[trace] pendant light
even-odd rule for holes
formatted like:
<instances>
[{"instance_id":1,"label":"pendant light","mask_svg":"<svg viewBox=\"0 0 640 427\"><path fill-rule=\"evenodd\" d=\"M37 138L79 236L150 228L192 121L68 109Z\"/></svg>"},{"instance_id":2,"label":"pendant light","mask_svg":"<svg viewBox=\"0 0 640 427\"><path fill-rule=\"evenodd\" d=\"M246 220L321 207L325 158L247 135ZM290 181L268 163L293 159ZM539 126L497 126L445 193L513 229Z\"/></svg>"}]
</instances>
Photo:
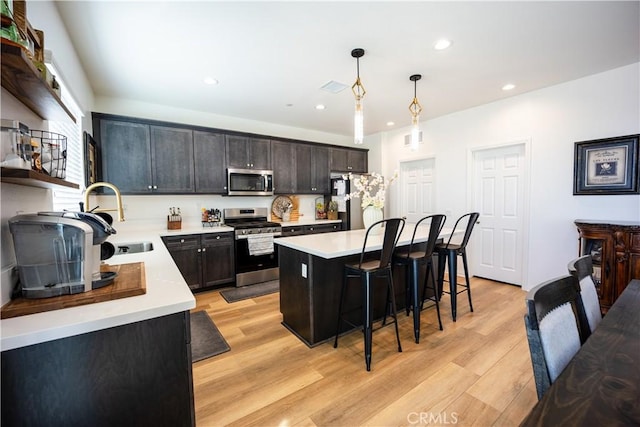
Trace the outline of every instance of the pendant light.
<instances>
[{"instance_id":1,"label":"pendant light","mask_svg":"<svg viewBox=\"0 0 640 427\"><path fill-rule=\"evenodd\" d=\"M365 53L364 49L360 48L352 49L351 56L357 59L357 78L355 82L352 86L352 91L355 97L356 103L355 103L354 126L354 144L363 144L364 134L363 124L364 120L362 104L362 100L366 93L364 86L361 83L359 73L359 60Z\"/></svg>"},{"instance_id":2,"label":"pendant light","mask_svg":"<svg viewBox=\"0 0 640 427\"><path fill-rule=\"evenodd\" d=\"M414 96L413 100L409 106L412 117L411 140L410 144L411 150L415 151L418 150L419 143L420 137L419 120L419 116L422 111L422 107L417 98L417 81L421 79L422 76L419 74L415 74L410 76L410 81L414 82Z\"/></svg>"}]
</instances>

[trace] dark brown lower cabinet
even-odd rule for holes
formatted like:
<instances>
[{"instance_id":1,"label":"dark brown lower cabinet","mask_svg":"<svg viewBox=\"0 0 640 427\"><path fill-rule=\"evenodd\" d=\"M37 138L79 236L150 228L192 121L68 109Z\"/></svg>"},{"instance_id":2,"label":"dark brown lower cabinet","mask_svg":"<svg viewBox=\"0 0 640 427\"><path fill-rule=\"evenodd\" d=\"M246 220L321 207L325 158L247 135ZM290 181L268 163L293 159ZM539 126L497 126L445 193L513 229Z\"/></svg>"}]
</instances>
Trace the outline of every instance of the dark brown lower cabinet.
<instances>
[{"instance_id":1,"label":"dark brown lower cabinet","mask_svg":"<svg viewBox=\"0 0 640 427\"><path fill-rule=\"evenodd\" d=\"M342 230L342 223L329 223L327 224L314 224L286 226L282 226L282 237L286 237L305 234L315 234L340 231Z\"/></svg>"},{"instance_id":2,"label":"dark brown lower cabinet","mask_svg":"<svg viewBox=\"0 0 640 427\"><path fill-rule=\"evenodd\" d=\"M168 236L163 237L163 241L186 282L189 287L193 290L212 287L233 282L235 278L234 251L234 236L232 232L225 232L221 233L214 233Z\"/></svg>"},{"instance_id":3,"label":"dark brown lower cabinet","mask_svg":"<svg viewBox=\"0 0 640 427\"><path fill-rule=\"evenodd\" d=\"M195 418L191 359L189 311L169 315L6 351L1 353L1 423L3 427L18 426L195 426Z\"/></svg>"},{"instance_id":4,"label":"dark brown lower cabinet","mask_svg":"<svg viewBox=\"0 0 640 427\"><path fill-rule=\"evenodd\" d=\"M304 234L317 234L331 232L341 231L342 223L328 223L330 224L310 225L304 225Z\"/></svg>"}]
</instances>

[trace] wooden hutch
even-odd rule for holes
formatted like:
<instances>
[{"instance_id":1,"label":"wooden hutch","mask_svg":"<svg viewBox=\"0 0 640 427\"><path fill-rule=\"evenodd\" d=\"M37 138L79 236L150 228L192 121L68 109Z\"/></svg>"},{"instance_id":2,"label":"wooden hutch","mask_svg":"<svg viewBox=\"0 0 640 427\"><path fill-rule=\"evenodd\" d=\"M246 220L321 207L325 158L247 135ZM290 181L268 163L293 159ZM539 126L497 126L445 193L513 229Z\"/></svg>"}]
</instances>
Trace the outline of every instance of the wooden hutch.
<instances>
[{"instance_id":1,"label":"wooden hutch","mask_svg":"<svg viewBox=\"0 0 640 427\"><path fill-rule=\"evenodd\" d=\"M632 221L580 220L575 221L580 238L579 251L580 256L589 254L593 256L594 277L602 310L605 314L632 279L640 279L640 222Z\"/></svg>"}]
</instances>

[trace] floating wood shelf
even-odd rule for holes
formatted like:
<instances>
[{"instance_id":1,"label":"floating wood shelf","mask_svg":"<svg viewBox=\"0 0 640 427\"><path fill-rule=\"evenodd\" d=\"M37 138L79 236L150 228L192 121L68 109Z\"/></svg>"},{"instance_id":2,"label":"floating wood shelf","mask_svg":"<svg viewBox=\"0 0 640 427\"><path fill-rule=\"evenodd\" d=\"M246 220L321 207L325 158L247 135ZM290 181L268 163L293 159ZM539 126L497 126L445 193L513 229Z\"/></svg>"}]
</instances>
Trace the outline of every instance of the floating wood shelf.
<instances>
[{"instance_id":1,"label":"floating wood shelf","mask_svg":"<svg viewBox=\"0 0 640 427\"><path fill-rule=\"evenodd\" d=\"M23 49L7 40L2 38L1 51L2 86L26 106L43 119L62 121L71 118L75 124L76 119L58 96L41 76L39 71L29 59Z\"/></svg>"},{"instance_id":2,"label":"floating wood shelf","mask_svg":"<svg viewBox=\"0 0 640 427\"><path fill-rule=\"evenodd\" d=\"M42 173L31 170L4 168L1 168L1 180L2 182L41 188L48 188L65 187L78 189L80 185L57 178L52 177Z\"/></svg>"}]
</instances>

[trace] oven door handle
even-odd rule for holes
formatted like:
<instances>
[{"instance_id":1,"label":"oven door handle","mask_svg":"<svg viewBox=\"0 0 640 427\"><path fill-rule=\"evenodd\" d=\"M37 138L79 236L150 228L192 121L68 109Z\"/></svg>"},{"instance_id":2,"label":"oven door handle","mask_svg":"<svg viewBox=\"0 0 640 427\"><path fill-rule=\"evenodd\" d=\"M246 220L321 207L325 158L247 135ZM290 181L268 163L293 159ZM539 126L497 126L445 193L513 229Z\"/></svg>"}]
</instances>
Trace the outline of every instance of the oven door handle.
<instances>
[{"instance_id":1,"label":"oven door handle","mask_svg":"<svg viewBox=\"0 0 640 427\"><path fill-rule=\"evenodd\" d=\"M261 234L247 234L245 235L238 235L236 236L236 240L244 240L248 239L249 236L253 236L258 235L258 236ZM273 232L273 237L276 238L282 237L282 233L280 232Z\"/></svg>"}]
</instances>

